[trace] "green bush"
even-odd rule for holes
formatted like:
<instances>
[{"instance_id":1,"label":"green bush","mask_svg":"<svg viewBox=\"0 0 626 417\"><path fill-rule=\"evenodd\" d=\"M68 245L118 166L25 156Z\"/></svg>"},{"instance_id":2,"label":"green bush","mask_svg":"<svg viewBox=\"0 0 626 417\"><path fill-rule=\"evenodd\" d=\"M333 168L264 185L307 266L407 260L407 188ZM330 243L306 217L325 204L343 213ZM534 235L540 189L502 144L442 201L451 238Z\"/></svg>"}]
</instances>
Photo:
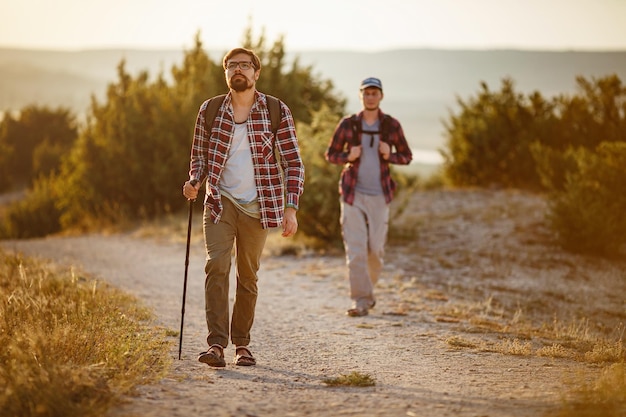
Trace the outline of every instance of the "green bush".
<instances>
[{"instance_id":1,"label":"green bush","mask_svg":"<svg viewBox=\"0 0 626 417\"><path fill-rule=\"evenodd\" d=\"M301 157L305 166L305 190L300 200L298 215L299 230L305 235L316 240L321 245L341 246L341 232L339 220L340 208L338 185L341 170L341 166L331 164L325 160L324 153L328 145L340 116L334 115L324 107L321 111L314 113L311 125L298 124L298 130L299 142Z\"/></svg>"},{"instance_id":2,"label":"green bush","mask_svg":"<svg viewBox=\"0 0 626 417\"><path fill-rule=\"evenodd\" d=\"M564 190L552 192L549 218L553 228L557 233L561 244L568 250L606 256L615 256L623 253L626 243L626 195L623 190L626 179L626 142L602 142L595 152L582 148L575 152L577 170L567 176Z\"/></svg>"},{"instance_id":3,"label":"green bush","mask_svg":"<svg viewBox=\"0 0 626 417\"><path fill-rule=\"evenodd\" d=\"M73 146L78 134L78 130L74 116L68 109L62 108L52 110L44 106L30 105L20 110L17 116L7 114L0 122L0 187L0 191L25 184L30 185L36 178L49 175L58 172L64 154Z\"/></svg>"},{"instance_id":4,"label":"green bush","mask_svg":"<svg viewBox=\"0 0 626 417\"><path fill-rule=\"evenodd\" d=\"M504 78L500 91L492 92L484 82L477 96L464 100L458 99L460 110L458 114L451 114L449 120L445 122L447 141L444 153L444 173L450 184L464 186L499 186L542 190L562 189L567 175L573 167L569 149L585 148L593 151L600 142L626 142L626 113L624 108L626 89L617 76L612 75L603 78L587 80L582 77L577 77L578 93L571 96L562 95L546 101L537 91L527 96L514 91L512 79Z\"/></svg>"},{"instance_id":5,"label":"green bush","mask_svg":"<svg viewBox=\"0 0 626 417\"><path fill-rule=\"evenodd\" d=\"M570 146L563 150L554 148L538 142L533 142L530 147L531 153L536 164L537 171L542 187L547 190L560 191L564 189L567 175L577 170L576 153L578 149L585 149L580 146L576 148Z\"/></svg>"},{"instance_id":6,"label":"green bush","mask_svg":"<svg viewBox=\"0 0 626 417\"><path fill-rule=\"evenodd\" d=\"M539 182L530 150L530 144L534 137L533 128L534 114L545 113L546 103L537 92L531 100L516 92L512 80L504 78L500 92L491 92L484 82L477 97L464 101L458 98L458 103L461 108L460 114L450 116L450 120L446 123L447 146L443 153L444 159L444 174L452 184L463 186L493 186L535 188Z\"/></svg>"},{"instance_id":7,"label":"green bush","mask_svg":"<svg viewBox=\"0 0 626 417\"><path fill-rule=\"evenodd\" d=\"M0 238L28 238L39 237L55 233L61 231L61 224L60 222L61 212L58 208L58 196L56 192L53 179L43 177L36 181L33 189L27 192L25 198L9 205L4 211L4 215L0 224Z\"/></svg>"}]
</instances>

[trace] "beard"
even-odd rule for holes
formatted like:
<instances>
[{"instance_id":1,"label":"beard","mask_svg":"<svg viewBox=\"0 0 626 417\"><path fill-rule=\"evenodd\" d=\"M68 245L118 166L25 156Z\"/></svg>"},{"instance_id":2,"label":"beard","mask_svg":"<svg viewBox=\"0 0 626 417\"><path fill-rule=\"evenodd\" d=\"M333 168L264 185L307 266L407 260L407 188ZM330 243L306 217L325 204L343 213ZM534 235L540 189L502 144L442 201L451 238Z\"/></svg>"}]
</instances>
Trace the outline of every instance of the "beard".
<instances>
[{"instance_id":1,"label":"beard","mask_svg":"<svg viewBox=\"0 0 626 417\"><path fill-rule=\"evenodd\" d=\"M250 81L244 76L239 74L237 75L232 77L229 81L229 85L234 91L238 92L242 92L248 89L252 88L253 84L248 82Z\"/></svg>"}]
</instances>

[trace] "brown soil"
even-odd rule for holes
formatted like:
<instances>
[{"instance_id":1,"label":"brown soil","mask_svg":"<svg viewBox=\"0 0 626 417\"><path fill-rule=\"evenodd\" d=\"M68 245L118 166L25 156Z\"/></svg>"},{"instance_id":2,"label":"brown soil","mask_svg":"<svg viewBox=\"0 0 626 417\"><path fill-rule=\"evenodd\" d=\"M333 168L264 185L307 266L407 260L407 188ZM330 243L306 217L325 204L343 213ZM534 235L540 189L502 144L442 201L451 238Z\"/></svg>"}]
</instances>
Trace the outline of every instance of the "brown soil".
<instances>
[{"instance_id":1,"label":"brown soil","mask_svg":"<svg viewBox=\"0 0 626 417\"><path fill-rule=\"evenodd\" d=\"M196 354L206 348L203 309L203 273L204 251L200 236L195 232L190 258L182 360L178 360L178 337L173 338L171 354L174 359L168 375L156 385L140 387L136 395L110 413L110 417L237 416L542 416L557 410L570 391L567 382L595 378L601 367L573 359L536 355L538 349L553 342L536 336L530 329L557 323L585 323L589 330L609 337L625 320L626 268L624 264L563 253L551 240L544 221L545 201L539 196L509 191L430 191L413 194L402 213L397 207L391 220L396 238L388 244L386 269L377 287L378 304L368 317L350 318L343 314L349 303L343 255L317 255L279 256L267 251L259 277L259 298L250 347L257 358L257 367L236 367L230 363L235 352L231 345L226 350L228 363L225 369L213 369L196 361ZM185 229L168 238L141 237L136 234L93 235L0 242L6 248L76 266L130 292L154 310L160 325L179 331L185 255ZM370 375L376 381L373 387L328 387L323 380L356 372ZM503 352L502 346L525 348ZM194 222L194 231L199 232L200 222Z\"/></svg>"}]
</instances>

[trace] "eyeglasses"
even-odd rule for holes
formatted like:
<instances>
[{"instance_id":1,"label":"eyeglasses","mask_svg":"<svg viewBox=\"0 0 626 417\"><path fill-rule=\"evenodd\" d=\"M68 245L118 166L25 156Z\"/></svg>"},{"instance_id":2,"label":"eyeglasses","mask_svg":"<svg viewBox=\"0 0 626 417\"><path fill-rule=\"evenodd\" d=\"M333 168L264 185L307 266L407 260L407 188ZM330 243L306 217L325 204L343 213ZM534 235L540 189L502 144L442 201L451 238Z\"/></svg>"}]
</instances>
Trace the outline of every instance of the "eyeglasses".
<instances>
[{"instance_id":1,"label":"eyeglasses","mask_svg":"<svg viewBox=\"0 0 626 417\"><path fill-rule=\"evenodd\" d=\"M238 67L242 70L244 71L254 67L253 63L250 61L231 61L226 64L226 69L231 71L236 69Z\"/></svg>"}]
</instances>

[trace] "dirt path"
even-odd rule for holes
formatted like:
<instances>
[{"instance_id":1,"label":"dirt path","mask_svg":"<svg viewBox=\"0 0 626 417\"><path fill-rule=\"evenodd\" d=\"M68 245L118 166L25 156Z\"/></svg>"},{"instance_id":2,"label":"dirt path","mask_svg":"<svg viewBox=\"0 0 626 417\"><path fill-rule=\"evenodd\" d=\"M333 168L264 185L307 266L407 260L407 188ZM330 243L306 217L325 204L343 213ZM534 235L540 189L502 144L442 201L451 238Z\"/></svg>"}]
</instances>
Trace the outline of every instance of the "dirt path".
<instances>
[{"instance_id":1,"label":"dirt path","mask_svg":"<svg viewBox=\"0 0 626 417\"><path fill-rule=\"evenodd\" d=\"M369 317L348 319L343 313L349 303L341 256L265 257L260 274L257 313L250 346L258 361L257 367L243 368L229 364L223 369L213 369L196 361L196 354L206 348L203 308L203 246L196 240L191 250L182 361L174 360L170 374L158 384L139 388L139 395L111 413L110 417L235 416L520 416L540 416L558 406L564 392L564 381L574 379L583 368L590 373L591 366L568 360L531 356L515 356L469 349L454 349L445 341L459 330L444 320L438 320L429 310L407 309L401 316L397 313L403 298L395 278L400 274L407 275L411 257L418 249L409 247L392 255L379 288L379 302ZM179 330L185 253L185 244L121 235L58 237L25 241L0 242L6 248L76 266L136 295L156 312L160 325ZM330 388L322 380L354 371L370 374L377 384L372 388ZM424 274L423 285L426 289L437 274L465 275L461 272L431 265L425 261L422 265L435 271L430 275ZM425 257L426 249L436 247L421 239L421 257ZM226 348L227 361L233 357L233 346ZM177 359L178 338L170 354Z\"/></svg>"}]
</instances>

